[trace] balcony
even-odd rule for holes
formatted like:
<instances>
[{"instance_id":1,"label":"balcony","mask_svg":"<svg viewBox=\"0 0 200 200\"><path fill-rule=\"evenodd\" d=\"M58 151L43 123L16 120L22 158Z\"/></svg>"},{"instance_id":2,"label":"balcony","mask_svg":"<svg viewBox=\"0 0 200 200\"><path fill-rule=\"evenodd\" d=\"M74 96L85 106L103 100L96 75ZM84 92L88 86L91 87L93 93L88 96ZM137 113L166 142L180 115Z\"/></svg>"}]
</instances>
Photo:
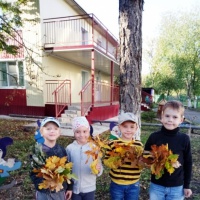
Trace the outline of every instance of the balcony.
<instances>
[{"instance_id":1,"label":"balcony","mask_svg":"<svg viewBox=\"0 0 200 200\"><path fill-rule=\"evenodd\" d=\"M110 73L110 61L114 61L114 69L118 68L118 57L117 59L118 51L118 42L116 38L109 31L93 14L89 14L83 15L72 16L59 18L43 19L43 32L45 36L44 43L44 50L51 53L51 55L61 58L86 67L91 67L91 50L94 50L95 68L102 70L105 72ZM119 74L119 69L114 70L114 74Z\"/></svg>"}]
</instances>

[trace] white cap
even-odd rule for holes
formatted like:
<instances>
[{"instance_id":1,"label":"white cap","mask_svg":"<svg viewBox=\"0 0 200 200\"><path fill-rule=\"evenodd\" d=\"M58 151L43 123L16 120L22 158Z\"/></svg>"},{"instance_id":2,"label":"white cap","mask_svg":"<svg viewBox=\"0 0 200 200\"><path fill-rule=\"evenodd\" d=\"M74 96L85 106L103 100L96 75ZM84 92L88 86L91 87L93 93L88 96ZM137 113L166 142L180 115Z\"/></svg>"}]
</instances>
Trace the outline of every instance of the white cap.
<instances>
[{"instance_id":1,"label":"white cap","mask_svg":"<svg viewBox=\"0 0 200 200\"><path fill-rule=\"evenodd\" d=\"M118 123L121 124L125 122L126 121L131 121L137 123L138 123L138 120L137 115L136 117L133 113L127 112L128 113L123 113L119 115Z\"/></svg>"},{"instance_id":2,"label":"white cap","mask_svg":"<svg viewBox=\"0 0 200 200\"><path fill-rule=\"evenodd\" d=\"M52 117L46 117L48 118L44 118L41 123L41 127L43 127L49 122L53 122L59 127L60 127L60 123L59 122L56 118Z\"/></svg>"}]
</instances>

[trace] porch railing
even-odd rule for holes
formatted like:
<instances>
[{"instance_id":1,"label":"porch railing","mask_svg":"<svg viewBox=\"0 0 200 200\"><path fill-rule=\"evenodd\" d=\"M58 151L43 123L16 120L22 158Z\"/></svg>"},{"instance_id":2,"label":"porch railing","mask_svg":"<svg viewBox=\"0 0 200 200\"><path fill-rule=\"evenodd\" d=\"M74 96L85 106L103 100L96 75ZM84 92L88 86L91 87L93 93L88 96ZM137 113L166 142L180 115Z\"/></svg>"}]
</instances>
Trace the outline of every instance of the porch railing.
<instances>
[{"instance_id":1,"label":"porch railing","mask_svg":"<svg viewBox=\"0 0 200 200\"><path fill-rule=\"evenodd\" d=\"M92 102L92 82L90 79L80 92L79 94L81 95L81 114L82 116L86 115L92 106L96 106L111 105L114 103L119 102L119 87L117 86L112 86L109 84L104 82L94 81L94 102ZM112 92L112 96L111 94Z\"/></svg>"},{"instance_id":2,"label":"porch railing","mask_svg":"<svg viewBox=\"0 0 200 200\"><path fill-rule=\"evenodd\" d=\"M45 38L44 44L45 48L49 48L60 47L68 49L92 48L96 47L100 51L116 59L118 54L117 49L118 51L118 40L103 24L95 15L91 14L84 15L80 15L70 16L57 18L43 19L43 27Z\"/></svg>"},{"instance_id":3,"label":"porch railing","mask_svg":"<svg viewBox=\"0 0 200 200\"><path fill-rule=\"evenodd\" d=\"M71 105L71 80L67 80L67 79L65 80L46 80L46 103L49 104L54 104L55 106L55 117L58 117L62 112L68 104Z\"/></svg>"},{"instance_id":4,"label":"porch railing","mask_svg":"<svg viewBox=\"0 0 200 200\"><path fill-rule=\"evenodd\" d=\"M81 94L81 115L84 116L85 116L85 115L89 110L92 105L92 80L89 80L86 84L82 89L79 94L80 96Z\"/></svg>"}]
</instances>

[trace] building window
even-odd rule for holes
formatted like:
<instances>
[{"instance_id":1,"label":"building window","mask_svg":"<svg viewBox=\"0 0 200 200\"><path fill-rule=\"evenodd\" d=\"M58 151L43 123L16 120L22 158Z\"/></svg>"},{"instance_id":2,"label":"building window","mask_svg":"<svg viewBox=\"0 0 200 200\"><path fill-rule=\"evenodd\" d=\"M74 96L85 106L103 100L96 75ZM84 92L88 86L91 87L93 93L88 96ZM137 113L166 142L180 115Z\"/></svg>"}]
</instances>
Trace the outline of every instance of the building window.
<instances>
[{"instance_id":1,"label":"building window","mask_svg":"<svg viewBox=\"0 0 200 200\"><path fill-rule=\"evenodd\" d=\"M82 45L87 45L88 43L88 31L83 28L81 28L82 34Z\"/></svg>"},{"instance_id":2,"label":"building window","mask_svg":"<svg viewBox=\"0 0 200 200\"><path fill-rule=\"evenodd\" d=\"M89 73L87 71L83 71L81 72L82 74L82 88L85 86L89 79Z\"/></svg>"},{"instance_id":3,"label":"building window","mask_svg":"<svg viewBox=\"0 0 200 200\"><path fill-rule=\"evenodd\" d=\"M0 87L6 87L19 86L24 86L24 70L23 63L21 62L17 62L12 61L8 62L0 62Z\"/></svg>"}]
</instances>

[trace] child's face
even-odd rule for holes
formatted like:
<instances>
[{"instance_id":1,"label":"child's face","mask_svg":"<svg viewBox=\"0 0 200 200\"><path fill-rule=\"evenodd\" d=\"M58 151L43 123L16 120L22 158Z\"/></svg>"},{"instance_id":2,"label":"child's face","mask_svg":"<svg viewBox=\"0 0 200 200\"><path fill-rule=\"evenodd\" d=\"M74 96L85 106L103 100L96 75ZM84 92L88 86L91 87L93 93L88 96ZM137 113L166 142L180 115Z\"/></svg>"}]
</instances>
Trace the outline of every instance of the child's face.
<instances>
[{"instance_id":1,"label":"child's face","mask_svg":"<svg viewBox=\"0 0 200 200\"><path fill-rule=\"evenodd\" d=\"M45 143L49 143L50 141L50 143L55 142L60 135L60 129L56 124L52 122L48 122L44 127L41 127L41 131L40 129L41 134L45 140Z\"/></svg>"},{"instance_id":2,"label":"child's face","mask_svg":"<svg viewBox=\"0 0 200 200\"><path fill-rule=\"evenodd\" d=\"M90 135L89 130L90 129L84 126L80 126L82 127L77 128L74 133L75 138L78 143L78 144L82 145L86 144Z\"/></svg>"},{"instance_id":3,"label":"child's face","mask_svg":"<svg viewBox=\"0 0 200 200\"><path fill-rule=\"evenodd\" d=\"M183 121L183 119L181 111L174 109L173 109L169 107L165 109L162 115L161 121L164 127L169 130L172 130L178 127Z\"/></svg>"},{"instance_id":4,"label":"child's face","mask_svg":"<svg viewBox=\"0 0 200 200\"><path fill-rule=\"evenodd\" d=\"M119 136L120 134L120 132L118 126L114 126L111 132L116 135Z\"/></svg>"},{"instance_id":5,"label":"child's face","mask_svg":"<svg viewBox=\"0 0 200 200\"><path fill-rule=\"evenodd\" d=\"M130 141L132 140L134 135L136 132L138 127L137 124L133 122L128 121L126 122L125 122L119 125L119 128L121 133L121 137L123 140Z\"/></svg>"}]
</instances>

